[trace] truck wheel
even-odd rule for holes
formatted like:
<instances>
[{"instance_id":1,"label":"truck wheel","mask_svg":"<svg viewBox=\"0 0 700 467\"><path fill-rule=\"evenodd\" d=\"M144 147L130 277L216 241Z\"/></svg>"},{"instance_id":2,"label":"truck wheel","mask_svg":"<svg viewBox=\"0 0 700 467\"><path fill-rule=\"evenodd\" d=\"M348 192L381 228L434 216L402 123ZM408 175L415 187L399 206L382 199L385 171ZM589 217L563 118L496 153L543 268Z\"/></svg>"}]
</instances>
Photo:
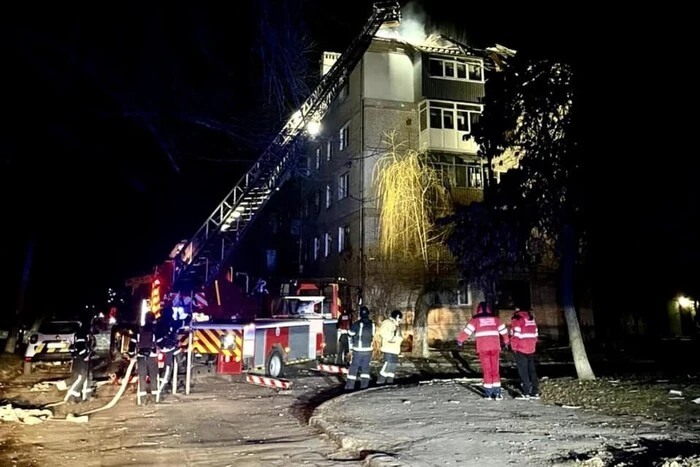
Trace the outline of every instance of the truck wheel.
<instances>
[{"instance_id":1,"label":"truck wheel","mask_svg":"<svg viewBox=\"0 0 700 467\"><path fill-rule=\"evenodd\" d=\"M277 350L273 350L268 357L265 368L265 372L267 376L274 378L279 378L283 376L284 372L284 360L281 353Z\"/></svg>"},{"instance_id":2,"label":"truck wheel","mask_svg":"<svg viewBox=\"0 0 700 467\"><path fill-rule=\"evenodd\" d=\"M31 374L32 370L32 362L28 362L26 360L23 364L23 373L24 375L28 375Z\"/></svg>"}]
</instances>

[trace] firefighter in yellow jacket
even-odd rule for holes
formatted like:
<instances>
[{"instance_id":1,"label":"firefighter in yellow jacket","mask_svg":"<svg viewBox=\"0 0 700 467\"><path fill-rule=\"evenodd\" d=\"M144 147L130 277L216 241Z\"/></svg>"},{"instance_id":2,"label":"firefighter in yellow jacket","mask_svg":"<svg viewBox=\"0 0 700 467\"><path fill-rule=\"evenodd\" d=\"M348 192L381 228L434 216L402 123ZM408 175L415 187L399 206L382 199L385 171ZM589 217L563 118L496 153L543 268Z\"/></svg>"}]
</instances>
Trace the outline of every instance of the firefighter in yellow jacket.
<instances>
[{"instance_id":1,"label":"firefighter in yellow jacket","mask_svg":"<svg viewBox=\"0 0 700 467\"><path fill-rule=\"evenodd\" d=\"M395 376L395 372L398 361L398 357L401 351L401 344L403 339L400 328L400 322L402 318L402 312L398 310L394 310L391 314L390 318L383 321L380 328L381 344L380 352L383 352L384 362L379 374L377 381L377 385L392 384Z\"/></svg>"}]
</instances>

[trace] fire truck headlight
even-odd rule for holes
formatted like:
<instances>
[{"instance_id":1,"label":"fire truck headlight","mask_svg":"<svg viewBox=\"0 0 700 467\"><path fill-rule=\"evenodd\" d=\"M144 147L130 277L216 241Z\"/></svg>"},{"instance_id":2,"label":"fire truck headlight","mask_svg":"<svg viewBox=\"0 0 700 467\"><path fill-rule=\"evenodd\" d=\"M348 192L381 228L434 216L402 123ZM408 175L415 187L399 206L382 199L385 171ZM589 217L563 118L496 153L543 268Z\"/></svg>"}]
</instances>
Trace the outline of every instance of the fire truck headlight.
<instances>
[{"instance_id":1,"label":"fire truck headlight","mask_svg":"<svg viewBox=\"0 0 700 467\"><path fill-rule=\"evenodd\" d=\"M227 334L222 340L221 344L223 349L230 349L234 347L235 343L233 335Z\"/></svg>"}]
</instances>

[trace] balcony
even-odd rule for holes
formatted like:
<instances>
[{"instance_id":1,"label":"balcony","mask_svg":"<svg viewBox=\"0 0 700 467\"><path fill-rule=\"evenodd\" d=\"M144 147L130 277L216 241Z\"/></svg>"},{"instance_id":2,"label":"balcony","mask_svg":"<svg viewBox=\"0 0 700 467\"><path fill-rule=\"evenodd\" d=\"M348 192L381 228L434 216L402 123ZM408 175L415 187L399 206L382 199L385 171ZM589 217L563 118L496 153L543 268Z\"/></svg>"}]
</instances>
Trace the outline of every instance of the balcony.
<instances>
[{"instance_id":1,"label":"balcony","mask_svg":"<svg viewBox=\"0 0 700 467\"><path fill-rule=\"evenodd\" d=\"M482 106L477 104L467 104L454 102L427 100L419 104L419 144L421 149L447 151L474 154L478 153L478 146L471 135L471 127L477 120L482 111Z\"/></svg>"}]
</instances>

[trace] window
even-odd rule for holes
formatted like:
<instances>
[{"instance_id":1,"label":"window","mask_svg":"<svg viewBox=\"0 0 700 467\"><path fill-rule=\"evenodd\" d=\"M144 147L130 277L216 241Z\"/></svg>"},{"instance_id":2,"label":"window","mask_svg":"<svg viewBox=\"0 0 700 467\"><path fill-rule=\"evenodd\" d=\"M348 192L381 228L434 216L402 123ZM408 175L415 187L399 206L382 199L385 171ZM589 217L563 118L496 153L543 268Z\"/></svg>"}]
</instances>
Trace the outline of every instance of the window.
<instances>
[{"instance_id":1,"label":"window","mask_svg":"<svg viewBox=\"0 0 700 467\"><path fill-rule=\"evenodd\" d=\"M339 150L342 151L348 147L349 145L349 123L348 121L341 129L339 133Z\"/></svg>"},{"instance_id":2,"label":"window","mask_svg":"<svg viewBox=\"0 0 700 467\"><path fill-rule=\"evenodd\" d=\"M475 188L479 189L483 188L483 168L477 162L466 161L459 156L447 155L430 155L429 160L433 166L442 176L444 182L450 186L457 187Z\"/></svg>"},{"instance_id":3,"label":"window","mask_svg":"<svg viewBox=\"0 0 700 467\"><path fill-rule=\"evenodd\" d=\"M331 160L332 154L332 147L333 149L332 141L329 140L327 143L327 149L326 158L327 162Z\"/></svg>"},{"instance_id":4,"label":"window","mask_svg":"<svg viewBox=\"0 0 700 467\"><path fill-rule=\"evenodd\" d=\"M320 213L321 194L320 190L317 190L314 194L314 210L316 214Z\"/></svg>"},{"instance_id":5,"label":"window","mask_svg":"<svg viewBox=\"0 0 700 467\"><path fill-rule=\"evenodd\" d=\"M349 196L349 171L339 176L338 189L338 200L344 199Z\"/></svg>"},{"instance_id":6,"label":"window","mask_svg":"<svg viewBox=\"0 0 700 467\"><path fill-rule=\"evenodd\" d=\"M468 58L463 60L453 59L443 59L431 58L429 61L429 75L434 78L455 80L484 83L484 68L482 60L475 58Z\"/></svg>"},{"instance_id":7,"label":"window","mask_svg":"<svg viewBox=\"0 0 700 467\"><path fill-rule=\"evenodd\" d=\"M324 236L324 256L327 257L330 255L332 248L332 239L329 233L325 233Z\"/></svg>"},{"instance_id":8,"label":"window","mask_svg":"<svg viewBox=\"0 0 700 467\"><path fill-rule=\"evenodd\" d=\"M419 109L420 109L419 116L419 130L422 131L428 128L427 119L427 104L428 103L424 102L420 104Z\"/></svg>"},{"instance_id":9,"label":"window","mask_svg":"<svg viewBox=\"0 0 700 467\"><path fill-rule=\"evenodd\" d=\"M320 147L316 149L315 160L315 167L317 171L320 167L321 161L321 149Z\"/></svg>"},{"instance_id":10,"label":"window","mask_svg":"<svg viewBox=\"0 0 700 467\"><path fill-rule=\"evenodd\" d=\"M309 203L308 199L306 199L303 201L302 208L302 213L303 217L308 217L309 215Z\"/></svg>"},{"instance_id":11,"label":"window","mask_svg":"<svg viewBox=\"0 0 700 467\"><path fill-rule=\"evenodd\" d=\"M349 246L350 226L346 225L338 228L338 252L341 253L346 250Z\"/></svg>"},{"instance_id":12,"label":"window","mask_svg":"<svg viewBox=\"0 0 700 467\"><path fill-rule=\"evenodd\" d=\"M320 249L320 242L318 237L314 237L313 242L313 260L317 260L319 255Z\"/></svg>"},{"instance_id":13,"label":"window","mask_svg":"<svg viewBox=\"0 0 700 467\"><path fill-rule=\"evenodd\" d=\"M447 289L439 292L435 292L432 297L432 306L438 307L451 306L468 306L472 305L472 294L469 286L460 284L460 285L453 289Z\"/></svg>"},{"instance_id":14,"label":"window","mask_svg":"<svg viewBox=\"0 0 700 467\"><path fill-rule=\"evenodd\" d=\"M332 190L331 185L326 185L325 196L325 206L327 209L330 208L332 201Z\"/></svg>"},{"instance_id":15,"label":"window","mask_svg":"<svg viewBox=\"0 0 700 467\"><path fill-rule=\"evenodd\" d=\"M422 131L428 128L456 130L465 133L471 133L472 124L476 123L482 111L482 106L477 104L466 104L450 102L434 101L426 101L420 105L420 130Z\"/></svg>"}]
</instances>

